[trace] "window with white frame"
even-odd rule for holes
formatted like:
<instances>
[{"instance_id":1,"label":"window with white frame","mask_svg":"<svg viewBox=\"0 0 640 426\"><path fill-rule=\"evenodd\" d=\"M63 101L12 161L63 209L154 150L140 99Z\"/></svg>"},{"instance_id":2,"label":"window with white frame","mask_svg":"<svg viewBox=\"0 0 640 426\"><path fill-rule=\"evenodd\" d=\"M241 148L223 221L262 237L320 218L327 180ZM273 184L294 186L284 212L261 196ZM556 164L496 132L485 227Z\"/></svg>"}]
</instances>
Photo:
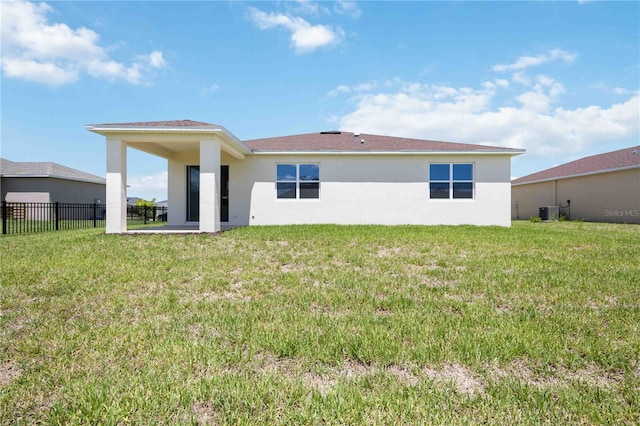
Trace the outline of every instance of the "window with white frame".
<instances>
[{"instance_id":1,"label":"window with white frame","mask_svg":"<svg viewBox=\"0 0 640 426\"><path fill-rule=\"evenodd\" d=\"M276 195L278 199L319 199L319 194L320 181L319 172L319 164L276 164Z\"/></svg>"},{"instance_id":2,"label":"window with white frame","mask_svg":"<svg viewBox=\"0 0 640 426\"><path fill-rule=\"evenodd\" d=\"M473 164L466 164L432 163L430 166L429 186L430 184L430 199L474 199L474 175Z\"/></svg>"}]
</instances>

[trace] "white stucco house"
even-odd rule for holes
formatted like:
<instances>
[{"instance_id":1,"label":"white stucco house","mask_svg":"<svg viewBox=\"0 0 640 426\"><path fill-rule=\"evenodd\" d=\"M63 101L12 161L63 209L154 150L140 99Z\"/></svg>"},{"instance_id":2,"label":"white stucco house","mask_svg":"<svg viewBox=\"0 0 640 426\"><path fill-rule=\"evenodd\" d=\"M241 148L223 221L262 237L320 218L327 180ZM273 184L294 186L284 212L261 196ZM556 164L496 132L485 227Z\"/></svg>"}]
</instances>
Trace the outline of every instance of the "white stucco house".
<instances>
[{"instance_id":1,"label":"white stucco house","mask_svg":"<svg viewBox=\"0 0 640 426\"><path fill-rule=\"evenodd\" d=\"M217 232L224 226L310 224L380 224L387 225L416 224L420 225L461 224L510 226L511 200L510 170L512 158L525 150L468 144L433 141L335 131L241 141L222 126L187 120L87 125L87 129L106 137L107 155L107 233L126 233L126 172L128 147L168 159L168 226L196 226L200 232Z\"/></svg>"}]
</instances>

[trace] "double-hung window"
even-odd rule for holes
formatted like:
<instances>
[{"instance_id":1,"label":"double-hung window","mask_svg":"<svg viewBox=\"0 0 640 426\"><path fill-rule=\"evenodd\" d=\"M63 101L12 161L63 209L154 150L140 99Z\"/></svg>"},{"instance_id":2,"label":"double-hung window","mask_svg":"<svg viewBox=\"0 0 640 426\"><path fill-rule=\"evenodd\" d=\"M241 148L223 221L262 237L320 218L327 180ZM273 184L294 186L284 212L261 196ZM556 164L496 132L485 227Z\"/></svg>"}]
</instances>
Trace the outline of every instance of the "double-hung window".
<instances>
[{"instance_id":1,"label":"double-hung window","mask_svg":"<svg viewBox=\"0 0 640 426\"><path fill-rule=\"evenodd\" d=\"M435 163L430 165L430 199L474 199L474 177L473 164L453 164Z\"/></svg>"},{"instance_id":2,"label":"double-hung window","mask_svg":"<svg viewBox=\"0 0 640 426\"><path fill-rule=\"evenodd\" d=\"M320 180L318 164L277 164L276 169L276 195L278 199L319 199Z\"/></svg>"}]
</instances>

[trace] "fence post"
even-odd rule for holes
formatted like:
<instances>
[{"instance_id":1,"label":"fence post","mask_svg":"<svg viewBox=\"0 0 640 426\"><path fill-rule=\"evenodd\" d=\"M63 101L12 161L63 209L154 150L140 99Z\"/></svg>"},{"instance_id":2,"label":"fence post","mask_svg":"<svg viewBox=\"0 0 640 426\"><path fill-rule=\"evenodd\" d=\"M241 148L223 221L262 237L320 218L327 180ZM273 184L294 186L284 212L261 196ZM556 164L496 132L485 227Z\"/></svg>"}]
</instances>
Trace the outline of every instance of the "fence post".
<instances>
[{"instance_id":1,"label":"fence post","mask_svg":"<svg viewBox=\"0 0 640 426\"><path fill-rule=\"evenodd\" d=\"M7 234L7 206L5 201L2 201L1 207L2 221L2 234Z\"/></svg>"},{"instance_id":2,"label":"fence post","mask_svg":"<svg viewBox=\"0 0 640 426\"><path fill-rule=\"evenodd\" d=\"M148 207L145 203L144 208L144 223L146 226L147 222L147 211Z\"/></svg>"},{"instance_id":3,"label":"fence post","mask_svg":"<svg viewBox=\"0 0 640 426\"><path fill-rule=\"evenodd\" d=\"M58 231L59 229L59 202L55 202L54 205L55 224L55 230Z\"/></svg>"},{"instance_id":4,"label":"fence post","mask_svg":"<svg viewBox=\"0 0 640 426\"><path fill-rule=\"evenodd\" d=\"M94 203L93 206L93 227L96 228L97 226L97 203Z\"/></svg>"}]
</instances>

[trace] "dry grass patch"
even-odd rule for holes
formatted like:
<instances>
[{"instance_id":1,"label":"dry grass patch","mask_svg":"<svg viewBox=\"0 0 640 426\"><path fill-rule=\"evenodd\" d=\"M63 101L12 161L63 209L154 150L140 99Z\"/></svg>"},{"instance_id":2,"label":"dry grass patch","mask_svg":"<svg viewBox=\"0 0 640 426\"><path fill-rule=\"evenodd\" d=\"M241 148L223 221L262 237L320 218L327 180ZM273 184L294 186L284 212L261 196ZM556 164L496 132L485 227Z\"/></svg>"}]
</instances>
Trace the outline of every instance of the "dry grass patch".
<instances>
[{"instance_id":1,"label":"dry grass patch","mask_svg":"<svg viewBox=\"0 0 640 426\"><path fill-rule=\"evenodd\" d=\"M307 385L318 390L323 395L327 395L343 380L352 381L379 374L391 376L400 384L407 387L414 387L424 380L430 380L439 385L452 385L456 392L463 395L478 395L484 393L484 386L480 379L467 368L457 363L443 365L437 368L429 366L418 367L407 364L394 364L387 366L368 365L357 361L347 359L339 366L325 365L313 371L305 370L302 360L290 359L280 359L271 354L258 354L253 359L258 365L255 370L259 373L274 374L291 381L300 380Z\"/></svg>"},{"instance_id":2,"label":"dry grass patch","mask_svg":"<svg viewBox=\"0 0 640 426\"><path fill-rule=\"evenodd\" d=\"M12 361L8 361L0 365L0 385L7 385L9 384L21 376L22 370Z\"/></svg>"},{"instance_id":3,"label":"dry grass patch","mask_svg":"<svg viewBox=\"0 0 640 426\"><path fill-rule=\"evenodd\" d=\"M514 379L527 386L531 386L539 389L568 387L573 382L580 382L590 386L602 389L611 390L619 387L624 378L622 373L606 372L594 364L590 364L578 370L574 371L568 369L562 366L548 366L544 374L537 373L530 365L530 363L521 359L515 360L506 367L500 367L495 365L488 367L489 377L493 379L503 380L506 379Z\"/></svg>"},{"instance_id":4,"label":"dry grass patch","mask_svg":"<svg viewBox=\"0 0 640 426\"><path fill-rule=\"evenodd\" d=\"M381 258L387 258L394 257L400 254L402 250L400 247L395 247L391 248L385 247L380 247L376 253L376 257Z\"/></svg>"},{"instance_id":5,"label":"dry grass patch","mask_svg":"<svg viewBox=\"0 0 640 426\"><path fill-rule=\"evenodd\" d=\"M222 333L218 329L209 327L205 327L199 323L193 323L188 326L188 332L191 339L196 340L200 340L214 338L222 338Z\"/></svg>"},{"instance_id":6,"label":"dry grass patch","mask_svg":"<svg viewBox=\"0 0 640 426\"><path fill-rule=\"evenodd\" d=\"M480 380L465 367L455 363L443 365L440 369L434 369L430 367L424 367L423 372L425 375L437 383L446 383L453 384L455 391L461 394L470 395L482 394L484 391L484 386Z\"/></svg>"},{"instance_id":7,"label":"dry grass patch","mask_svg":"<svg viewBox=\"0 0 640 426\"><path fill-rule=\"evenodd\" d=\"M337 310L329 306L313 302L309 306L309 311L315 314L317 314L331 318L344 318L352 314L351 310L346 309L342 310Z\"/></svg>"},{"instance_id":8,"label":"dry grass patch","mask_svg":"<svg viewBox=\"0 0 640 426\"><path fill-rule=\"evenodd\" d=\"M218 419L217 413L213 405L206 402L199 401L192 404L190 411L199 425L215 425L219 424Z\"/></svg>"},{"instance_id":9,"label":"dry grass patch","mask_svg":"<svg viewBox=\"0 0 640 426\"><path fill-rule=\"evenodd\" d=\"M386 372L392 376L397 380L404 385L408 387L412 387L418 385L422 377L414 373L414 369L410 366L406 365L397 365L393 364L386 368Z\"/></svg>"},{"instance_id":10,"label":"dry grass patch","mask_svg":"<svg viewBox=\"0 0 640 426\"><path fill-rule=\"evenodd\" d=\"M338 384L340 380L356 380L375 373L377 369L352 360L345 360L341 366L329 366L325 365L313 371L304 368L303 360L299 359L279 358L272 354L259 353L254 356L253 361L255 371L262 374L273 374L291 381L299 380L310 387L315 388L322 394L326 395Z\"/></svg>"},{"instance_id":11,"label":"dry grass patch","mask_svg":"<svg viewBox=\"0 0 640 426\"><path fill-rule=\"evenodd\" d=\"M457 284L455 281L439 279L428 275L424 275L419 277L420 285L429 288L454 288Z\"/></svg>"}]
</instances>

